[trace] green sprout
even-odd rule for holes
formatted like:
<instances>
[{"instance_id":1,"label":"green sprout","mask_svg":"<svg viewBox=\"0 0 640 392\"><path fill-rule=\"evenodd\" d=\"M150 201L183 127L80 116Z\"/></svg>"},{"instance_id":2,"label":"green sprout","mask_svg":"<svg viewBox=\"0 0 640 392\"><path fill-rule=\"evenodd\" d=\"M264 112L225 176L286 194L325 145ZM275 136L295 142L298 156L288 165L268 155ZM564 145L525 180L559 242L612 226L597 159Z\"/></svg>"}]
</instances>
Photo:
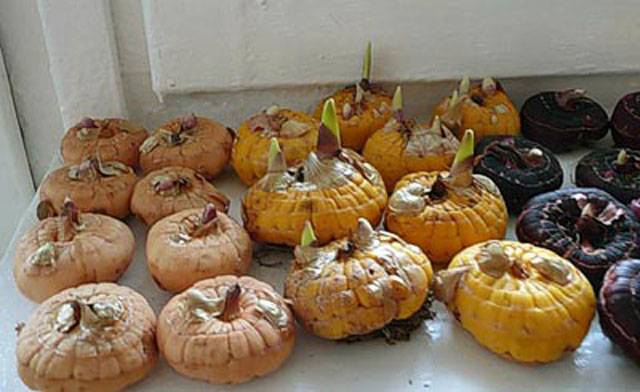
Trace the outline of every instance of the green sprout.
<instances>
[{"instance_id":1,"label":"green sprout","mask_svg":"<svg viewBox=\"0 0 640 392\"><path fill-rule=\"evenodd\" d=\"M369 80L370 78L371 65L372 49L372 44L370 40L367 44L363 61L362 70L362 79L365 80Z\"/></svg>"},{"instance_id":2,"label":"green sprout","mask_svg":"<svg viewBox=\"0 0 640 392\"><path fill-rule=\"evenodd\" d=\"M304 227L301 237L300 245L303 246L309 246L313 244L317 239L312 225L310 221L306 221Z\"/></svg>"},{"instance_id":3,"label":"green sprout","mask_svg":"<svg viewBox=\"0 0 640 392\"><path fill-rule=\"evenodd\" d=\"M321 120L322 124L332 132L338 141L338 145L340 142L340 130L337 116L336 111L335 102L333 98L329 98L331 99L326 100L324 104Z\"/></svg>"}]
</instances>

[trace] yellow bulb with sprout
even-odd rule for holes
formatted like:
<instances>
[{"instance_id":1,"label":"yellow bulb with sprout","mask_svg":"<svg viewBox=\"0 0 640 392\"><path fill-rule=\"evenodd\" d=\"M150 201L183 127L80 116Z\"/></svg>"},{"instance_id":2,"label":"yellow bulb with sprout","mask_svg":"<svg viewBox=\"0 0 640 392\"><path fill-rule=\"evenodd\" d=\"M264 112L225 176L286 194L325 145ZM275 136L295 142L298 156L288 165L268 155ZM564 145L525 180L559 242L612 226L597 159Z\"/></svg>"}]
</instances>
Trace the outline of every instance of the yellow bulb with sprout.
<instances>
[{"instance_id":1,"label":"yellow bulb with sprout","mask_svg":"<svg viewBox=\"0 0 640 392\"><path fill-rule=\"evenodd\" d=\"M368 163L358 154L341 146L340 127L336 116L334 100L330 99L325 103L316 150L308 154L304 161L297 165L287 168L284 154L276 138L272 138L267 173L250 188L243 199L242 208L245 227L254 240L266 243L293 246L297 244L306 222L310 221L314 225L319 243L325 243L348 235L356 229L359 218L365 218L375 226L380 222L387 200L387 196L383 181L376 169Z\"/></svg>"}]
</instances>

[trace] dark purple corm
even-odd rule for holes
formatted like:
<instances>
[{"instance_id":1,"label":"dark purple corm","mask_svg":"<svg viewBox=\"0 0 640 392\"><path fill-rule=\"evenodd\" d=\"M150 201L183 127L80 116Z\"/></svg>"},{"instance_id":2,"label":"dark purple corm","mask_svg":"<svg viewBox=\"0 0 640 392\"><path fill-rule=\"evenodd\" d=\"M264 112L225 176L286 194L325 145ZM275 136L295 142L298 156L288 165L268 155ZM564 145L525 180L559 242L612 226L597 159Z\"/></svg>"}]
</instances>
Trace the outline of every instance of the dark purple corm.
<instances>
[{"instance_id":1,"label":"dark purple corm","mask_svg":"<svg viewBox=\"0 0 640 392\"><path fill-rule=\"evenodd\" d=\"M549 249L566 258L582 271L596 290L600 287L605 272L611 265L620 260L640 257L640 223L629 208L604 191L594 188L569 188L555 191L536 196L527 203L519 217L516 226L516 232L519 240Z\"/></svg>"},{"instance_id":2,"label":"dark purple corm","mask_svg":"<svg viewBox=\"0 0 640 392\"><path fill-rule=\"evenodd\" d=\"M611 123L612 135L616 145L640 150L640 92L636 92L625 95L617 104L611 118Z\"/></svg>"},{"instance_id":3,"label":"dark purple corm","mask_svg":"<svg viewBox=\"0 0 640 392\"><path fill-rule=\"evenodd\" d=\"M627 259L617 263L608 270L604 278L600 292L597 306L600 323L603 333L624 351L629 356L640 363L640 259Z\"/></svg>"},{"instance_id":4,"label":"dark purple corm","mask_svg":"<svg viewBox=\"0 0 640 392\"><path fill-rule=\"evenodd\" d=\"M563 174L560 164L551 151L539 144L521 137L505 136L490 136L482 139L476 146L476 155L474 167L474 172L489 177L498 187L504 196L508 208L511 213L519 213L526 202L533 196L560 188L563 181Z\"/></svg>"},{"instance_id":5,"label":"dark purple corm","mask_svg":"<svg viewBox=\"0 0 640 392\"><path fill-rule=\"evenodd\" d=\"M640 151L627 149L619 149L614 148L610 149L593 151L582 157L576 166L575 175L576 186L585 187L592 187L603 189L623 203L628 204L634 199L640 197Z\"/></svg>"},{"instance_id":6,"label":"dark purple corm","mask_svg":"<svg viewBox=\"0 0 640 392\"><path fill-rule=\"evenodd\" d=\"M537 94L527 99L520 112L522 132L524 136L541 144L554 151L562 151L569 150L577 145L581 141L596 141L607 135L609 124L607 114L599 104L591 99L586 97L583 90L572 89L564 91L550 91Z\"/></svg>"}]
</instances>

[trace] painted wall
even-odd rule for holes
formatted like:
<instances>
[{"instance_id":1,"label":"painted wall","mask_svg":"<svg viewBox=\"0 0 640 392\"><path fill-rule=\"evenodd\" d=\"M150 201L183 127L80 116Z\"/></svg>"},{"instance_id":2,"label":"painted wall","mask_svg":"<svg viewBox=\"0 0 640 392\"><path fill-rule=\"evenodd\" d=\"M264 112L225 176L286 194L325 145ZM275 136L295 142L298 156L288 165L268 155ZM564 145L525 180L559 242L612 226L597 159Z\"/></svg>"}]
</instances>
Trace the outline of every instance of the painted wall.
<instances>
[{"instance_id":1,"label":"painted wall","mask_svg":"<svg viewBox=\"0 0 640 392\"><path fill-rule=\"evenodd\" d=\"M159 94L315 85L350 82L358 75L360 53L367 39L374 41L376 47L374 79L386 81L434 81L455 78L464 73L475 75L488 73L508 77L536 75L564 75L634 71L640 61L640 54L632 36L638 37L640 27L637 22L640 11L637 1L602 2L587 0L496 0L488 1L466 0L400 0L394 1L344 0L268 0L208 1L142 0L154 91Z\"/></svg>"},{"instance_id":2,"label":"painted wall","mask_svg":"<svg viewBox=\"0 0 640 392\"><path fill-rule=\"evenodd\" d=\"M53 84L49 71L49 63L36 0L0 0L0 46L3 50L8 74L11 82L14 100L34 181L39 182L44 175L50 163L62 131L62 121Z\"/></svg>"},{"instance_id":3,"label":"painted wall","mask_svg":"<svg viewBox=\"0 0 640 392\"><path fill-rule=\"evenodd\" d=\"M543 88L583 87L609 108L625 92L639 88L640 40L640 8L635 0L600 2L593 0L489 0L400 0L391 2L378 0L327 1L300 0L140 0L3 0L0 4L0 43L5 49L7 67L16 91L16 105L21 121L30 162L37 181L42 178L62 132L82 114L100 115L125 114L151 129L172 116L192 111L217 118L234 128L249 115L275 102L306 111L337 86L359 78L361 52L367 39L374 41L374 80L406 84L405 95L408 111L423 115L454 86L451 81L466 73L478 77L487 74L501 77L517 104Z\"/></svg>"},{"instance_id":4,"label":"painted wall","mask_svg":"<svg viewBox=\"0 0 640 392\"><path fill-rule=\"evenodd\" d=\"M24 209L28 206L34 191L33 183L30 174L16 115L8 78L4 64L2 52L0 49L0 185L0 234L0 256L4 252Z\"/></svg>"},{"instance_id":5,"label":"painted wall","mask_svg":"<svg viewBox=\"0 0 640 392\"><path fill-rule=\"evenodd\" d=\"M275 102L308 111L323 97L342 84L352 82L359 77L362 48L367 39L374 42L374 80L384 80L390 88L396 81L405 84L405 102L410 113L425 115L440 98L450 92L454 80L466 73L477 76L488 74L500 76L517 104L539 90L582 87L607 107L612 107L625 92L640 88L640 52L634 47L640 36L640 28L636 22L640 16L640 8L634 0L603 4L591 0L549 1L497 0L355 1L267 0L207 1L143 0L141 7L132 7L129 0L116 0L111 2L125 96L131 117L153 128L172 116L192 111L212 116L234 127L251 114Z\"/></svg>"}]
</instances>

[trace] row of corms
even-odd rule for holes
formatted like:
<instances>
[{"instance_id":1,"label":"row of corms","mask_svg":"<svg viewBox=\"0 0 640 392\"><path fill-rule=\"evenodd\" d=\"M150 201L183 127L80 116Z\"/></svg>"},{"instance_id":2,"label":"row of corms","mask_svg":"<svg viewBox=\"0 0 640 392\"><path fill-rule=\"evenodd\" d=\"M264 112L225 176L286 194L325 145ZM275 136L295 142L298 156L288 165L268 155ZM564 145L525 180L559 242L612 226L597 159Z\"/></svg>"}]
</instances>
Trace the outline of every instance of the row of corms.
<instances>
[{"instance_id":1,"label":"row of corms","mask_svg":"<svg viewBox=\"0 0 640 392\"><path fill-rule=\"evenodd\" d=\"M559 190L563 174L551 150L568 149L578 141L602 138L610 126L605 112L578 91L539 93L526 102L519 115L501 85L489 77L473 84L467 77L435 110L431 121L423 126L403 115L401 88L391 97L369 81L371 47L367 49L361 82L341 90L320 104L314 116L273 106L245 121L236 132L210 119L189 115L169 122L151 134L124 119L83 119L64 134L61 150L65 165L49 174L40 188L39 223L25 234L15 250L14 277L22 294L41 304L19 332L16 357L20 376L28 387L44 390L93 389L118 390L147 376L161 352L178 373L215 383L240 383L279 369L291 352L295 341L295 318L311 333L333 341L384 332L385 336L418 326L427 311L430 290L445 303L466 330L491 351L520 362L549 362L578 347L587 333L597 306L603 331L635 359L639 359L640 223L631 208L640 188L640 124L639 93L623 98L610 125L623 149L592 152L576 168L577 188ZM122 220L132 212L147 226L146 257L149 271L159 287L176 294L157 317L142 295L115 283L133 259L134 235ZM246 274L252 259L252 241L295 247L283 295ZM248 189L242 200L244 228L226 215L230 200L209 182L230 162ZM509 212L520 213L516 230L520 242L504 240ZM386 231L374 229L384 219ZM480 139L474 156L474 135ZM432 263L443 269L434 275ZM145 175L137 179L136 165Z\"/></svg>"}]
</instances>

